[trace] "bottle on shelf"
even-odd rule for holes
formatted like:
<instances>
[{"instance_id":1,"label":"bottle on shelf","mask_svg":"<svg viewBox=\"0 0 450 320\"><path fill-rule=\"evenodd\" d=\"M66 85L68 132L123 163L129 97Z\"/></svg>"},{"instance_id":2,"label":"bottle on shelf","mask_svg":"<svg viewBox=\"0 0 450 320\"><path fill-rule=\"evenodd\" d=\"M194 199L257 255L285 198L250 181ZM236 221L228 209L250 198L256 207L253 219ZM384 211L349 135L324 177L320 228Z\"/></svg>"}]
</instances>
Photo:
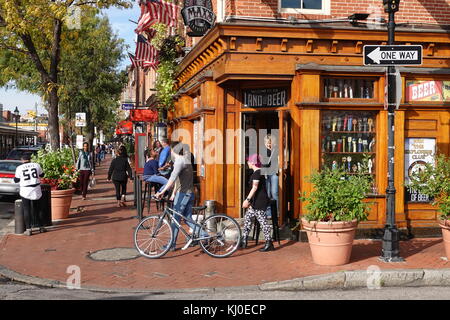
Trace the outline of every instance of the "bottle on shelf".
<instances>
[{"instance_id":1,"label":"bottle on shelf","mask_svg":"<svg viewBox=\"0 0 450 320\"><path fill-rule=\"evenodd\" d=\"M354 90L353 91L354 85L354 81L353 79L349 81L348 93L349 97L349 98L353 98L353 94Z\"/></svg>"},{"instance_id":2,"label":"bottle on shelf","mask_svg":"<svg viewBox=\"0 0 450 320\"><path fill-rule=\"evenodd\" d=\"M333 96L334 92L334 87L332 79L328 79L328 93L327 97L330 98Z\"/></svg>"},{"instance_id":3,"label":"bottle on shelf","mask_svg":"<svg viewBox=\"0 0 450 320\"><path fill-rule=\"evenodd\" d=\"M346 136L342 136L342 152L346 152L346 140L347 142Z\"/></svg>"},{"instance_id":4,"label":"bottle on shelf","mask_svg":"<svg viewBox=\"0 0 450 320\"><path fill-rule=\"evenodd\" d=\"M341 79L336 80L338 81L339 94L338 95L339 98L343 98L344 96L344 87L343 80Z\"/></svg>"},{"instance_id":5,"label":"bottle on shelf","mask_svg":"<svg viewBox=\"0 0 450 320\"><path fill-rule=\"evenodd\" d=\"M368 121L367 117L364 117L363 120L363 131L366 132L367 132L368 125L367 124L367 119Z\"/></svg>"},{"instance_id":6,"label":"bottle on shelf","mask_svg":"<svg viewBox=\"0 0 450 320\"><path fill-rule=\"evenodd\" d=\"M349 155L347 158L347 166L348 172L351 172L351 161L352 159Z\"/></svg>"},{"instance_id":7,"label":"bottle on shelf","mask_svg":"<svg viewBox=\"0 0 450 320\"><path fill-rule=\"evenodd\" d=\"M372 132L373 128L373 120L372 118L368 118L368 131L371 132Z\"/></svg>"},{"instance_id":8,"label":"bottle on shelf","mask_svg":"<svg viewBox=\"0 0 450 320\"><path fill-rule=\"evenodd\" d=\"M358 131L362 131L363 129L363 123L361 118L358 118L357 122L358 124Z\"/></svg>"},{"instance_id":9,"label":"bottle on shelf","mask_svg":"<svg viewBox=\"0 0 450 320\"><path fill-rule=\"evenodd\" d=\"M361 138L359 138L358 141L358 152L363 152L363 142Z\"/></svg>"},{"instance_id":10,"label":"bottle on shelf","mask_svg":"<svg viewBox=\"0 0 450 320\"><path fill-rule=\"evenodd\" d=\"M337 131L341 131L342 127L342 117L338 116L337 119L337 128L336 126Z\"/></svg>"},{"instance_id":11,"label":"bottle on shelf","mask_svg":"<svg viewBox=\"0 0 450 320\"><path fill-rule=\"evenodd\" d=\"M337 152L342 152L342 139L337 139Z\"/></svg>"},{"instance_id":12,"label":"bottle on shelf","mask_svg":"<svg viewBox=\"0 0 450 320\"><path fill-rule=\"evenodd\" d=\"M327 98L329 97L328 88L328 84L329 80L328 79L324 79L324 97Z\"/></svg>"},{"instance_id":13,"label":"bottle on shelf","mask_svg":"<svg viewBox=\"0 0 450 320\"><path fill-rule=\"evenodd\" d=\"M348 119L347 122L347 127L348 131L352 131L352 122L353 118L352 120L352 115L349 115L347 119Z\"/></svg>"}]
</instances>

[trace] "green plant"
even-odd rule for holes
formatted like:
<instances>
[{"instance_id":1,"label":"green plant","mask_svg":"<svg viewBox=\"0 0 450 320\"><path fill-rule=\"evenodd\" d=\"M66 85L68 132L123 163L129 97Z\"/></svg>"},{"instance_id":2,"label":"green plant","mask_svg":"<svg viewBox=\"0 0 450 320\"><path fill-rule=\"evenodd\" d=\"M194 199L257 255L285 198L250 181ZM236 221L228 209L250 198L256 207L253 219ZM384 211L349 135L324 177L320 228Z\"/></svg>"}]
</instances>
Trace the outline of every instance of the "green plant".
<instances>
[{"instance_id":1,"label":"green plant","mask_svg":"<svg viewBox=\"0 0 450 320\"><path fill-rule=\"evenodd\" d=\"M70 148L65 148L54 151L44 150L39 150L37 154L32 156L32 161L40 164L44 172L44 178L41 179L43 183L50 184L52 190L62 190L71 189L76 182L79 175L74 166Z\"/></svg>"},{"instance_id":2,"label":"green plant","mask_svg":"<svg viewBox=\"0 0 450 320\"><path fill-rule=\"evenodd\" d=\"M314 189L308 196L304 192L300 199L307 202L306 206L307 212L305 219L309 221L350 221L355 220L362 221L367 219L369 204L363 201L371 188L371 176L363 173L352 175L347 174L346 172L339 168L333 170L327 167L320 172L315 172L309 177L309 181L313 184Z\"/></svg>"},{"instance_id":3,"label":"green plant","mask_svg":"<svg viewBox=\"0 0 450 320\"><path fill-rule=\"evenodd\" d=\"M434 198L432 204L438 206L441 213L441 219L450 219L450 158L440 153L435 159L435 164L428 163L424 165L424 168L412 173L410 178L411 182L406 186L410 190L416 190L423 194Z\"/></svg>"}]
</instances>

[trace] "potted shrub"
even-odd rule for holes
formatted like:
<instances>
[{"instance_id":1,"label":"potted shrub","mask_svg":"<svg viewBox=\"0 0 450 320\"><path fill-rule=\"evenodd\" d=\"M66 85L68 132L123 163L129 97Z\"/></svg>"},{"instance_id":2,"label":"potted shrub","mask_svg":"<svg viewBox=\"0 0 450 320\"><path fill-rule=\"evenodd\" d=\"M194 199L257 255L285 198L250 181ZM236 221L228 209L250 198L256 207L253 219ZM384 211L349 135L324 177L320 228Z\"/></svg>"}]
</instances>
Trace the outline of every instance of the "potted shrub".
<instances>
[{"instance_id":1,"label":"potted shrub","mask_svg":"<svg viewBox=\"0 0 450 320\"><path fill-rule=\"evenodd\" d=\"M304 194L299 198L306 203L306 214L301 218L302 227L306 230L313 260L317 265L340 265L349 263L356 228L359 221L366 220L368 215L368 203L362 202L371 188L371 175L365 174L349 174L339 168L333 169L325 168L320 172L315 172L308 179L313 185L313 190L308 196Z\"/></svg>"},{"instance_id":2,"label":"potted shrub","mask_svg":"<svg viewBox=\"0 0 450 320\"><path fill-rule=\"evenodd\" d=\"M450 259L450 158L440 153L435 159L435 164L425 163L415 171L411 173L410 179L411 183L407 186L409 190L415 190L422 194L429 196L432 200L432 205L437 206L440 213L439 220L438 222L442 229L445 250L447 258Z\"/></svg>"},{"instance_id":3,"label":"potted shrub","mask_svg":"<svg viewBox=\"0 0 450 320\"><path fill-rule=\"evenodd\" d=\"M74 185L77 181L79 173L75 168L70 148L53 151L45 150L39 150L37 154L31 160L40 164L45 174L41 181L42 183L50 185L51 189L52 220L64 219L68 217L73 194L75 190Z\"/></svg>"}]
</instances>

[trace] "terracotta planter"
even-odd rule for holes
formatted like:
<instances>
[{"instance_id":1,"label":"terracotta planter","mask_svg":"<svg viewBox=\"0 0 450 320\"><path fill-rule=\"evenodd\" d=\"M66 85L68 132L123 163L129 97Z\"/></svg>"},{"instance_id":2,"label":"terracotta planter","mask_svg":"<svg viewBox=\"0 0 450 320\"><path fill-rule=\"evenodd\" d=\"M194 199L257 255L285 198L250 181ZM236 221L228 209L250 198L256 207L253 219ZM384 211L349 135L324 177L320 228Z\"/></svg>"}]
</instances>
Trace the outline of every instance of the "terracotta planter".
<instances>
[{"instance_id":1,"label":"terracotta planter","mask_svg":"<svg viewBox=\"0 0 450 320\"><path fill-rule=\"evenodd\" d=\"M73 187L72 189L62 190L51 190L51 202L52 220L64 219L68 218L72 199L75 190Z\"/></svg>"},{"instance_id":2,"label":"terracotta planter","mask_svg":"<svg viewBox=\"0 0 450 320\"><path fill-rule=\"evenodd\" d=\"M321 222L313 221L309 222L302 218L302 227L306 230L313 260L317 265L340 265L347 264L350 260L353 241L358 222L355 220L348 222Z\"/></svg>"},{"instance_id":3,"label":"terracotta planter","mask_svg":"<svg viewBox=\"0 0 450 320\"><path fill-rule=\"evenodd\" d=\"M449 259L450 261L450 220L440 220L439 223L442 229L443 238L445 251L447 259Z\"/></svg>"}]
</instances>

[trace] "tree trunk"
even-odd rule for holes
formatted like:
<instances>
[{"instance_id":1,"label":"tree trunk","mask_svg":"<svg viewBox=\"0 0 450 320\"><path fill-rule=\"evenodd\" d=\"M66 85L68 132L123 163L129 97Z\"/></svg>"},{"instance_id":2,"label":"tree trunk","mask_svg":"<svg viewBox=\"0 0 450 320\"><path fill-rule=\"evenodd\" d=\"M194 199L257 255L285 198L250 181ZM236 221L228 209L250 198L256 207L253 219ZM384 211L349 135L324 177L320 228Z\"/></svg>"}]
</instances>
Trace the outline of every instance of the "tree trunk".
<instances>
[{"instance_id":1,"label":"tree trunk","mask_svg":"<svg viewBox=\"0 0 450 320\"><path fill-rule=\"evenodd\" d=\"M59 99L56 86L50 91L48 102L49 102L48 117L48 127L50 139L50 145L52 150L56 150L60 148L59 120L58 113L58 105Z\"/></svg>"}]
</instances>

